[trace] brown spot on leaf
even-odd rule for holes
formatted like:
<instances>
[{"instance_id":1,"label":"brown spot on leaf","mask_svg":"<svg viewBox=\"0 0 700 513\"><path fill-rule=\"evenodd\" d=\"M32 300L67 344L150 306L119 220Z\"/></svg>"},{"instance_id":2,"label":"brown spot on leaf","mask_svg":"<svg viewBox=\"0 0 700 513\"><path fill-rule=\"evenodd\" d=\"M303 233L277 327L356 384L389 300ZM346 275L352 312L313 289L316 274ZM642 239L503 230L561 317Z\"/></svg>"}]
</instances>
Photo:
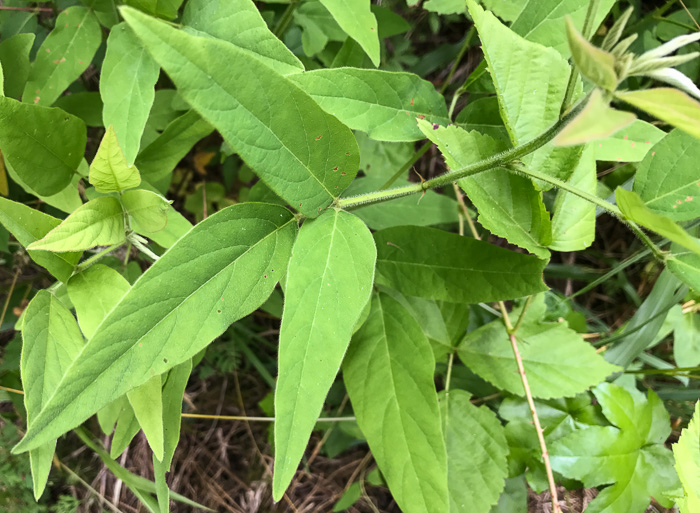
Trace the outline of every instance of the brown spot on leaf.
<instances>
[{"instance_id":1,"label":"brown spot on leaf","mask_svg":"<svg viewBox=\"0 0 700 513\"><path fill-rule=\"evenodd\" d=\"M319 141L322 137L322 135L320 135L314 139L317 141Z\"/></svg>"}]
</instances>

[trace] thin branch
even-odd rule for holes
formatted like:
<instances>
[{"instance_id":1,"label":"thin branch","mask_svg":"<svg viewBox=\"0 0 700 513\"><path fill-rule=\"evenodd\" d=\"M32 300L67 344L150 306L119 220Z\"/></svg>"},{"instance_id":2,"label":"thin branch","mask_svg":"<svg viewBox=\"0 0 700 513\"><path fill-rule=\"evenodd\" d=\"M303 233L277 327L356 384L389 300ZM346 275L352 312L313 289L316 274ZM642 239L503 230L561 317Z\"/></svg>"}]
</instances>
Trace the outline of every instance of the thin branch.
<instances>
[{"instance_id":1,"label":"thin branch","mask_svg":"<svg viewBox=\"0 0 700 513\"><path fill-rule=\"evenodd\" d=\"M0 330L4 321L7 310L20 272L20 268L17 268L12 281L9 289L7 293L7 297L4 303L2 311L0 314Z\"/></svg>"}]
</instances>

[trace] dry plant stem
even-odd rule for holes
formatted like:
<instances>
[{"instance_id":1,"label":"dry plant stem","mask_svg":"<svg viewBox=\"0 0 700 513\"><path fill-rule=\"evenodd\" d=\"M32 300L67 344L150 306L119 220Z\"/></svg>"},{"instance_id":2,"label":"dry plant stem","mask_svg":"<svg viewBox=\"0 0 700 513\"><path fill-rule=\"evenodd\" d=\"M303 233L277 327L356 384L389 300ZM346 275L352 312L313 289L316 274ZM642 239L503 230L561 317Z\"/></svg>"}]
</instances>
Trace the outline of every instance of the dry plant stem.
<instances>
[{"instance_id":1,"label":"dry plant stem","mask_svg":"<svg viewBox=\"0 0 700 513\"><path fill-rule=\"evenodd\" d=\"M69 474L79 482L91 493L98 497L100 501L100 503L115 513L124 513L111 502L103 496L88 483L81 478L80 476L59 460L56 457L53 462L61 469L65 471Z\"/></svg>"},{"instance_id":2,"label":"dry plant stem","mask_svg":"<svg viewBox=\"0 0 700 513\"><path fill-rule=\"evenodd\" d=\"M53 8L30 7L24 7L4 6L0 6L0 10L22 11L31 12L53 12Z\"/></svg>"},{"instance_id":3,"label":"dry plant stem","mask_svg":"<svg viewBox=\"0 0 700 513\"><path fill-rule=\"evenodd\" d=\"M2 311L0 315L0 329L3 322L13 293L20 271L19 267L15 273L10 287L7 293L7 297L4 303Z\"/></svg>"}]
</instances>

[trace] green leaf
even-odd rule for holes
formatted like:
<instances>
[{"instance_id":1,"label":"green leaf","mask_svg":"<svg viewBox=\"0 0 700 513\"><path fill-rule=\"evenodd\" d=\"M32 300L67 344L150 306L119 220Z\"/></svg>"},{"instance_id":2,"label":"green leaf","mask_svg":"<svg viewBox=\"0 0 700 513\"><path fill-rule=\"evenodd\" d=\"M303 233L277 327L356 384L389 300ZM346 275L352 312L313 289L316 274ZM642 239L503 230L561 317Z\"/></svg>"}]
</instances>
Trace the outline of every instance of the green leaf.
<instances>
[{"instance_id":1,"label":"green leaf","mask_svg":"<svg viewBox=\"0 0 700 513\"><path fill-rule=\"evenodd\" d=\"M462 0L429 0L423 4L423 8L429 11L442 15L464 13L466 10L466 3Z\"/></svg>"},{"instance_id":2,"label":"green leaf","mask_svg":"<svg viewBox=\"0 0 700 513\"><path fill-rule=\"evenodd\" d=\"M370 0L320 0L321 4L326 7L343 31L360 44L360 45L371 59L376 68L380 63L380 49L376 18L370 9Z\"/></svg>"},{"instance_id":3,"label":"green leaf","mask_svg":"<svg viewBox=\"0 0 700 513\"><path fill-rule=\"evenodd\" d=\"M673 255L669 256L666 261L667 269L689 286L696 291L700 291L700 255L687 251L674 251Z\"/></svg>"},{"instance_id":4,"label":"green leaf","mask_svg":"<svg viewBox=\"0 0 700 513\"><path fill-rule=\"evenodd\" d=\"M350 485L333 507L332 511L335 513L344 511L349 508L353 505L361 498L362 494L362 489L359 481L354 483Z\"/></svg>"},{"instance_id":5,"label":"green leaf","mask_svg":"<svg viewBox=\"0 0 700 513\"><path fill-rule=\"evenodd\" d=\"M182 24L222 40L230 42L264 63L282 75L286 75L304 71L304 66L294 54L271 32L254 3L250 0L196 0L187 2L182 19ZM245 26L245 30L240 29Z\"/></svg>"},{"instance_id":6,"label":"green leaf","mask_svg":"<svg viewBox=\"0 0 700 513\"><path fill-rule=\"evenodd\" d=\"M177 18L178 10L183 1L184 0L127 0L125 4L151 15L170 20Z\"/></svg>"},{"instance_id":7,"label":"green leaf","mask_svg":"<svg viewBox=\"0 0 700 513\"><path fill-rule=\"evenodd\" d=\"M356 324L371 295L377 251L371 233L361 220L348 212L332 210L314 220L305 222L293 247L293 255L288 267L285 290L285 304L280 331L279 374L275 396L275 469L273 483L273 497L279 501L293 477L323 406L327 393L334 381Z\"/></svg>"},{"instance_id":8,"label":"green leaf","mask_svg":"<svg viewBox=\"0 0 700 513\"><path fill-rule=\"evenodd\" d=\"M633 123L605 139L597 141L593 146L596 153L596 160L604 161L625 162L639 162L645 157L655 144L665 136L665 132L651 124L641 120L637 119Z\"/></svg>"},{"instance_id":9,"label":"green leaf","mask_svg":"<svg viewBox=\"0 0 700 513\"><path fill-rule=\"evenodd\" d=\"M633 190L639 195L649 209L676 221L682 221L694 219L700 216L700 175L696 166L700 160L700 141L680 130L674 130L654 146L654 151L647 154L636 172Z\"/></svg>"},{"instance_id":10,"label":"green leaf","mask_svg":"<svg viewBox=\"0 0 700 513\"><path fill-rule=\"evenodd\" d=\"M122 8L122 14L156 59L173 80L182 96L208 121L220 131L223 136L272 189L305 215L315 217L343 191L356 175L359 161L359 150L350 130L320 108L304 91L231 44L211 38L192 36L129 8Z\"/></svg>"},{"instance_id":11,"label":"green leaf","mask_svg":"<svg viewBox=\"0 0 700 513\"><path fill-rule=\"evenodd\" d=\"M458 182L479 212L478 222L495 235L506 238L510 242L526 249L540 258L548 258L550 254L546 247L551 241L551 222L542 199L542 193L536 190L531 180L507 171L502 168L498 168L463 179ZM506 149L504 144L476 131L467 132L456 126L440 127L435 130L431 124L421 120L418 125L426 137L437 144L448 166L454 170L462 168Z\"/></svg>"},{"instance_id":12,"label":"green leaf","mask_svg":"<svg viewBox=\"0 0 700 513\"><path fill-rule=\"evenodd\" d=\"M473 303L513 299L536 293L547 289L542 280L542 271L546 262L533 256L517 253L480 241L431 228L406 226L387 229L375 233L375 240L378 250L376 283L394 288L406 295L462 303Z\"/></svg>"},{"instance_id":13,"label":"green leaf","mask_svg":"<svg viewBox=\"0 0 700 513\"><path fill-rule=\"evenodd\" d=\"M617 98L641 110L686 132L696 138L700 139L700 104L682 91L670 88L656 88L644 90L616 93Z\"/></svg>"},{"instance_id":14,"label":"green leaf","mask_svg":"<svg viewBox=\"0 0 700 513\"><path fill-rule=\"evenodd\" d=\"M553 143L558 146L564 146L577 145L605 138L628 126L636 120L636 116L632 113L617 110L609 107L609 103L604 99L600 90L596 88L592 93L587 104L581 112L554 138Z\"/></svg>"},{"instance_id":15,"label":"green leaf","mask_svg":"<svg viewBox=\"0 0 700 513\"><path fill-rule=\"evenodd\" d=\"M680 319L674 326L674 340L673 347L674 359L678 367L693 367L700 364L700 314L693 312L689 312L682 315Z\"/></svg>"},{"instance_id":16,"label":"green leaf","mask_svg":"<svg viewBox=\"0 0 700 513\"><path fill-rule=\"evenodd\" d=\"M72 366L16 450L28 450L72 428L118 397L198 353L233 322L250 313L262 304L272 292L279 277L285 274L296 227L293 215L284 208L272 205L245 203L223 209L197 225L147 270L101 324Z\"/></svg>"},{"instance_id":17,"label":"green leaf","mask_svg":"<svg viewBox=\"0 0 700 513\"><path fill-rule=\"evenodd\" d=\"M552 228L552 241L549 247L556 251L577 251L582 250L590 246L595 238L596 210L595 205L580 197L560 189L557 193L553 209ZM597 186L595 151L592 145L588 145L584 150L578 165L569 181L570 185L588 193L595 195Z\"/></svg>"},{"instance_id":18,"label":"green leaf","mask_svg":"<svg viewBox=\"0 0 700 513\"><path fill-rule=\"evenodd\" d=\"M128 163L118 141L115 129L109 124L96 154L90 166L89 177L89 183L93 185L97 191L102 193L119 192L136 187L141 183L141 178L137 168Z\"/></svg>"},{"instance_id":19,"label":"green leaf","mask_svg":"<svg viewBox=\"0 0 700 513\"><path fill-rule=\"evenodd\" d=\"M140 430L139 424L132 407L125 395L121 398L121 410L117 419L117 423L112 437L110 449L110 456L114 459L118 458L128 446L132 440Z\"/></svg>"},{"instance_id":20,"label":"green leaf","mask_svg":"<svg viewBox=\"0 0 700 513\"><path fill-rule=\"evenodd\" d=\"M700 510L700 402L696 402L694 415L687 428L682 431L679 440L672 448L675 459L675 467L683 487L684 497L677 502L681 513L692 513Z\"/></svg>"},{"instance_id":21,"label":"green leaf","mask_svg":"<svg viewBox=\"0 0 700 513\"><path fill-rule=\"evenodd\" d=\"M533 397L548 398L573 396L599 383L619 368L608 363L596 353L595 349L564 323L534 322L526 319L517 332L516 338ZM468 334L457 350L461 361L477 374L497 387L517 395L525 395L520 375L516 371L517 367L508 333L502 321L498 319Z\"/></svg>"},{"instance_id":22,"label":"green leaf","mask_svg":"<svg viewBox=\"0 0 700 513\"><path fill-rule=\"evenodd\" d=\"M86 141L86 128L81 120L59 109L26 104L7 98L0 98L0 145L4 156L25 183L40 194L48 196L58 193L67 186L83 158Z\"/></svg>"},{"instance_id":23,"label":"green leaf","mask_svg":"<svg viewBox=\"0 0 700 513\"><path fill-rule=\"evenodd\" d=\"M69 185L57 193L49 196L41 195L23 181L9 162L5 162L5 168L8 174L13 181L28 193L34 195L43 202L56 208L57 209L67 213L71 213L83 204L79 189L81 186L81 176L78 174L74 174ZM85 166L87 169L87 162Z\"/></svg>"},{"instance_id":24,"label":"green leaf","mask_svg":"<svg viewBox=\"0 0 700 513\"><path fill-rule=\"evenodd\" d=\"M412 316L398 302L384 294L373 294L371 310L368 319L354 336L343 364L343 377L359 425L398 505L405 513L443 513L448 510L448 474L446 452L433 376L435 364L429 342Z\"/></svg>"},{"instance_id":25,"label":"green leaf","mask_svg":"<svg viewBox=\"0 0 700 513\"><path fill-rule=\"evenodd\" d=\"M566 17L566 22L567 36L572 57L575 64L583 76L587 78L597 85L609 91L613 91L617 88L618 80L617 74L615 70L615 58L612 54L592 45L578 30L574 25L570 17Z\"/></svg>"},{"instance_id":26,"label":"green leaf","mask_svg":"<svg viewBox=\"0 0 700 513\"><path fill-rule=\"evenodd\" d=\"M114 126L114 130L124 152L127 164L133 164L139 150L141 138L155 97L154 87L160 72L160 68L147 51L139 39L125 23L120 23L111 29L107 42L107 48L101 71L99 87L104 106L102 116L103 124L107 127Z\"/></svg>"},{"instance_id":27,"label":"green leaf","mask_svg":"<svg viewBox=\"0 0 700 513\"><path fill-rule=\"evenodd\" d=\"M99 325L107 315L128 291L130 287L129 282L116 270L101 264L95 264L75 275L68 281L68 295L75 308L81 330L87 339L91 338Z\"/></svg>"},{"instance_id":28,"label":"green leaf","mask_svg":"<svg viewBox=\"0 0 700 513\"><path fill-rule=\"evenodd\" d=\"M82 0L83 4L92 9L100 23L106 28L110 29L120 21L116 6L116 0Z\"/></svg>"},{"instance_id":29,"label":"green leaf","mask_svg":"<svg viewBox=\"0 0 700 513\"><path fill-rule=\"evenodd\" d=\"M672 220L667 217L655 213L649 209L639 196L634 192L628 191L619 186L615 192L617 204L625 217L641 225L700 255L700 243L692 237L682 228Z\"/></svg>"},{"instance_id":30,"label":"green leaf","mask_svg":"<svg viewBox=\"0 0 700 513\"><path fill-rule=\"evenodd\" d=\"M469 394L461 390L452 390L447 394L440 394L440 407L448 459L449 513L467 512L487 513L498 500L500 494L504 487L508 471L506 460L508 449L503 428L496 415L487 406L477 407L471 404Z\"/></svg>"},{"instance_id":31,"label":"green leaf","mask_svg":"<svg viewBox=\"0 0 700 513\"><path fill-rule=\"evenodd\" d=\"M102 115L103 103L99 92L79 92L73 93L59 97L54 103L54 106L59 108L83 120L86 125L92 127L103 127Z\"/></svg>"},{"instance_id":32,"label":"green leaf","mask_svg":"<svg viewBox=\"0 0 700 513\"><path fill-rule=\"evenodd\" d=\"M455 120L457 125L468 131L476 131L500 141L508 142L509 136L501 118L499 109L498 98L493 96L472 100L460 111Z\"/></svg>"},{"instance_id":33,"label":"green leaf","mask_svg":"<svg viewBox=\"0 0 700 513\"><path fill-rule=\"evenodd\" d=\"M98 22L91 10L81 6L72 6L61 12L56 19L55 27L43 42L38 50L22 95L23 101L46 106L50 106L63 92L74 81L84 72L91 62L101 42L101 30Z\"/></svg>"},{"instance_id":34,"label":"green leaf","mask_svg":"<svg viewBox=\"0 0 700 513\"><path fill-rule=\"evenodd\" d=\"M592 487L610 483L587 507L587 513L625 513L645 510L652 497L668 508L672 505L663 496L678 486L678 479L673 469L673 458L671 452L662 446L670 433L669 416L659 398L652 390L646 399L641 392L627 390L616 385L605 383L593 390L606 418L616 427L591 427L573 432L555 443L550 450L550 459L553 469L569 477L582 481L585 487Z\"/></svg>"},{"instance_id":35,"label":"green leaf","mask_svg":"<svg viewBox=\"0 0 700 513\"><path fill-rule=\"evenodd\" d=\"M83 339L74 317L54 295L42 290L32 299L25 313L25 322L22 331L23 341L21 363L21 376L25 393L24 402L27 412L27 421L31 424L48 400L64 374L83 346ZM42 495L48 478L56 443L55 439L50 440L30 451L30 457L34 494L37 500Z\"/></svg>"},{"instance_id":36,"label":"green leaf","mask_svg":"<svg viewBox=\"0 0 700 513\"><path fill-rule=\"evenodd\" d=\"M416 117L445 125L449 123L444 99L431 83L422 79L415 74L351 68L337 68L311 71L289 77L315 99L322 108L335 116L351 128L365 132L373 139L383 141L414 141L422 139L423 135L416 126Z\"/></svg>"},{"instance_id":37,"label":"green leaf","mask_svg":"<svg viewBox=\"0 0 700 513\"><path fill-rule=\"evenodd\" d=\"M147 234L165 229L168 219L168 212L170 207L170 203L158 194L147 190L132 190L124 193L121 198L124 208L131 217L134 230L139 233L143 232Z\"/></svg>"},{"instance_id":38,"label":"green leaf","mask_svg":"<svg viewBox=\"0 0 700 513\"><path fill-rule=\"evenodd\" d=\"M157 375L150 378L143 384L127 392L128 401L133 409L136 418L147 439L149 445L155 458L162 462L164 454L163 429L163 412L161 384L161 376Z\"/></svg>"},{"instance_id":39,"label":"green leaf","mask_svg":"<svg viewBox=\"0 0 700 513\"><path fill-rule=\"evenodd\" d=\"M294 22L302 28L302 49L307 56L312 56L324 49L329 40L336 41L345 41L347 37L346 33L341 29L331 14L321 2L304 2L294 11L293 16Z\"/></svg>"},{"instance_id":40,"label":"green leaf","mask_svg":"<svg viewBox=\"0 0 700 513\"><path fill-rule=\"evenodd\" d=\"M527 513L528 509L528 492L525 480L523 476L506 479L506 483L504 491L500 496L498 502L490 511L490 513Z\"/></svg>"},{"instance_id":41,"label":"green leaf","mask_svg":"<svg viewBox=\"0 0 700 513\"><path fill-rule=\"evenodd\" d=\"M22 204L0 197L0 222L17 240L25 248L34 242L42 238L54 228L60 224L60 220ZM66 282L71 276L80 257L81 252L75 252L55 254L43 251L28 251L29 256L39 265L46 268L49 272L61 281Z\"/></svg>"},{"instance_id":42,"label":"green leaf","mask_svg":"<svg viewBox=\"0 0 700 513\"><path fill-rule=\"evenodd\" d=\"M77 209L70 215L41 239L30 244L27 249L61 252L89 249L96 246L117 244L125 240L124 221L124 213L119 200L113 197L102 197L90 201Z\"/></svg>"},{"instance_id":43,"label":"green leaf","mask_svg":"<svg viewBox=\"0 0 700 513\"><path fill-rule=\"evenodd\" d=\"M0 42L0 64L2 67L4 75L4 95L16 99L20 98L29 75L30 67L30 51L34 42L35 34L31 33L25 33L16 35L7 38Z\"/></svg>"}]
</instances>

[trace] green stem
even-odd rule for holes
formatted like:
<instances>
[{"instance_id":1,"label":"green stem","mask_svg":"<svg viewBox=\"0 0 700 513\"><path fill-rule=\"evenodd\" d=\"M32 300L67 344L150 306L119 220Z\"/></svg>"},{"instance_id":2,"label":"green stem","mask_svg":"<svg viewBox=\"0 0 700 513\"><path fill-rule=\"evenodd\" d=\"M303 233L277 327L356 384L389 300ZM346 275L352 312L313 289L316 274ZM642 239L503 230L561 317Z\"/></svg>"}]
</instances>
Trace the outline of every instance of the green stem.
<instances>
[{"instance_id":1,"label":"green stem","mask_svg":"<svg viewBox=\"0 0 700 513\"><path fill-rule=\"evenodd\" d=\"M380 190L385 190L391 185L407 171L420 157L426 153L428 149L432 146L432 142L428 141L416 151L412 157L385 183L381 186Z\"/></svg>"},{"instance_id":2,"label":"green stem","mask_svg":"<svg viewBox=\"0 0 700 513\"><path fill-rule=\"evenodd\" d=\"M445 383L445 392L446 396L449 394L451 377L453 364L454 360L454 351L451 351L449 357L446 376Z\"/></svg>"},{"instance_id":3,"label":"green stem","mask_svg":"<svg viewBox=\"0 0 700 513\"><path fill-rule=\"evenodd\" d=\"M525 303L518 319L514 327L513 326L512 334L514 334L518 331L524 320L526 313L530 306L532 302L533 296L529 295Z\"/></svg>"},{"instance_id":4,"label":"green stem","mask_svg":"<svg viewBox=\"0 0 700 513\"><path fill-rule=\"evenodd\" d=\"M593 23L598 10L599 0L589 0L589 3L583 27L582 34L585 39L589 40L592 36ZM572 65L572 69L570 75L561 109L562 114L568 110L572 101L579 75L578 69Z\"/></svg>"},{"instance_id":5,"label":"green stem","mask_svg":"<svg viewBox=\"0 0 700 513\"><path fill-rule=\"evenodd\" d=\"M284 12L279 22L272 33L279 38L283 35L290 23L294 12L299 2L298 0L292 0Z\"/></svg>"},{"instance_id":6,"label":"green stem","mask_svg":"<svg viewBox=\"0 0 700 513\"><path fill-rule=\"evenodd\" d=\"M466 35L462 46L451 68L449 73L442 86L439 93L443 94L449 85L464 55L470 46L473 35L475 31L475 26L473 25L468 31Z\"/></svg>"},{"instance_id":7,"label":"green stem","mask_svg":"<svg viewBox=\"0 0 700 513\"><path fill-rule=\"evenodd\" d=\"M77 270L81 271L85 269L109 253L122 246L125 242L122 242L108 247L105 249L97 253L83 262L77 266Z\"/></svg>"},{"instance_id":8,"label":"green stem","mask_svg":"<svg viewBox=\"0 0 700 513\"><path fill-rule=\"evenodd\" d=\"M582 30L582 35L589 41L593 35L593 30L595 27L593 26L594 20L598 10L600 0L589 0L589 3L587 11L586 16Z\"/></svg>"}]
</instances>

